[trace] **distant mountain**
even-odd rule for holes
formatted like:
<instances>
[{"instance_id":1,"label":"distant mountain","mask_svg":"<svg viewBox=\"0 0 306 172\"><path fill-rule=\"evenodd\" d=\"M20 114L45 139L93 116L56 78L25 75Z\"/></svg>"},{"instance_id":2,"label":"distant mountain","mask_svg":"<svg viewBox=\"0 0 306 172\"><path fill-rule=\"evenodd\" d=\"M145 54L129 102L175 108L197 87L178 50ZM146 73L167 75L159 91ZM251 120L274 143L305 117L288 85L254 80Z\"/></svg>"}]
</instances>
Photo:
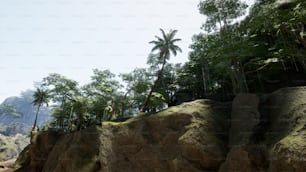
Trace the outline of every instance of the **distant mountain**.
<instances>
[{"instance_id":1,"label":"distant mountain","mask_svg":"<svg viewBox=\"0 0 306 172\"><path fill-rule=\"evenodd\" d=\"M32 104L33 99L32 94L33 96L34 91L30 90L27 91L22 93L20 97L10 97L4 100L4 101L0 106L0 133L6 135L14 135L18 133L24 134L28 134L34 122L36 113L37 107ZM46 107L41 107L38 117L37 125L41 125L50 119L51 113L50 109Z\"/></svg>"},{"instance_id":2,"label":"distant mountain","mask_svg":"<svg viewBox=\"0 0 306 172\"><path fill-rule=\"evenodd\" d=\"M17 134L13 136L5 136L1 134L0 135L0 164L1 162L2 161L6 161L12 159L17 158L18 155L29 143L30 138L21 134Z\"/></svg>"}]
</instances>

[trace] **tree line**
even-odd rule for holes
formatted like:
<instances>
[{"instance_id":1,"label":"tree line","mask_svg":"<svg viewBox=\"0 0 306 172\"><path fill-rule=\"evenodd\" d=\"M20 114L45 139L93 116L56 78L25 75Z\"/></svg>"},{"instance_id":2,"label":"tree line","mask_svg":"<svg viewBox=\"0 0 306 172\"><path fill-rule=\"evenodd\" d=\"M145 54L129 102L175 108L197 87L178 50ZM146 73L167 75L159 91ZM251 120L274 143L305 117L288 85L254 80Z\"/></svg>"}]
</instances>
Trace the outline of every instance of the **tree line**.
<instances>
[{"instance_id":1,"label":"tree line","mask_svg":"<svg viewBox=\"0 0 306 172\"><path fill-rule=\"evenodd\" d=\"M245 14L247 5L241 1L231 0L207 0L199 2L199 12L208 17L203 26L203 32L194 36L189 57L189 61L183 67L184 78L187 92L189 92L195 97L200 97L204 98L210 95L222 94L222 99L228 99L237 94L245 92L260 93L265 93L273 91L281 87L301 85L305 85L305 64L306 48L305 44L306 6L306 2L302 0L289 0L285 1L265 0L257 0L254 5L250 7L249 13L244 19L237 21L241 15ZM191 77L201 79L185 79ZM194 91L190 91L192 87Z\"/></svg>"},{"instance_id":2,"label":"tree line","mask_svg":"<svg viewBox=\"0 0 306 172\"><path fill-rule=\"evenodd\" d=\"M144 68L136 68L132 72L119 75L123 83L116 80L116 75L107 70L94 69L91 78L91 83L81 86L75 81L55 73L43 78L41 87L36 90L33 103L38 107L36 116L41 106L53 101L53 121L48 125L52 128L56 128L66 131L79 130L95 123L124 118L139 112L154 112L179 103L183 101L200 98L211 98L219 100L229 100L236 94L249 92L256 93L266 93L285 86L306 85L305 75L306 67L305 61L306 51L305 27L306 23L306 2L299 0L278 1L270 0L257 0L246 15L247 4L238 0L201 0L198 6L199 12L206 16L207 20L203 24L201 33L194 35L193 42L190 46L192 50L189 54L189 61L184 64L171 64L167 62L171 55L175 56L182 49L175 44L181 39L176 38L177 29L166 32L161 29L161 36L155 36L156 39L150 42L153 46L147 62L150 67Z\"/></svg>"},{"instance_id":3,"label":"tree line","mask_svg":"<svg viewBox=\"0 0 306 172\"><path fill-rule=\"evenodd\" d=\"M35 130L40 107L53 101L53 121L46 127L68 131L79 130L93 124L99 123L112 120L121 119L131 116L139 112L154 112L163 108L171 103L175 88L170 85L174 83L175 77L176 65L168 64L166 60L169 60L171 54L175 55L182 50L175 43L181 40L175 37L177 30L170 30L167 34L162 28L160 30L163 37L155 36L156 40L150 42L153 46L152 51L149 55L148 60L149 68L138 68L129 73L121 74L119 76L123 82L122 84L116 79L116 75L107 70L94 69L91 78L91 82L85 85L81 86L75 81L66 77L56 73L50 74L42 80L41 85L37 89L33 95L34 99L33 104L37 106L36 116L32 130Z\"/></svg>"}]
</instances>

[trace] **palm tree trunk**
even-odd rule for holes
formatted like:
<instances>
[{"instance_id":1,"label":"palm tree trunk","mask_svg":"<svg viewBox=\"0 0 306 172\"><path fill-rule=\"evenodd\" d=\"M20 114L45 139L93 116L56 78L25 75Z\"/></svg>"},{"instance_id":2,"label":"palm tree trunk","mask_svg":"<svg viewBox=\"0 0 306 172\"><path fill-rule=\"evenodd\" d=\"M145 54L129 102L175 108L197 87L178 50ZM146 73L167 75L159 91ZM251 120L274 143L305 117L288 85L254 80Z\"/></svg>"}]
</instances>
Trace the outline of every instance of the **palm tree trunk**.
<instances>
[{"instance_id":1,"label":"palm tree trunk","mask_svg":"<svg viewBox=\"0 0 306 172\"><path fill-rule=\"evenodd\" d=\"M161 70L158 73L157 79L155 81L148 95L145 100L143 105L141 109L141 112L145 112L147 110L149 103L150 97L151 97L153 92L155 91L157 84L159 81L161 79L165 64L166 64L166 57L164 57L164 58Z\"/></svg>"},{"instance_id":2,"label":"palm tree trunk","mask_svg":"<svg viewBox=\"0 0 306 172\"><path fill-rule=\"evenodd\" d=\"M32 130L33 132L35 128L37 123L37 119L40 108L41 105L39 103L37 110L34 123Z\"/></svg>"}]
</instances>

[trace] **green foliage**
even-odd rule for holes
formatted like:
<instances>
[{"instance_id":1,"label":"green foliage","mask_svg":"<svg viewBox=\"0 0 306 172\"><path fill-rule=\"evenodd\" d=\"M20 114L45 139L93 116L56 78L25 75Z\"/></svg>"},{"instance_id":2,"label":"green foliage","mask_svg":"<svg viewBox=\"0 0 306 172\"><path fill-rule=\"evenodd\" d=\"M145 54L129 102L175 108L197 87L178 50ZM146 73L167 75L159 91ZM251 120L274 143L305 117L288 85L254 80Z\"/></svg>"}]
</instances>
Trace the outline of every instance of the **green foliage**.
<instances>
[{"instance_id":1,"label":"green foliage","mask_svg":"<svg viewBox=\"0 0 306 172\"><path fill-rule=\"evenodd\" d=\"M108 70L104 70L102 71L98 69L94 69L93 71L94 75L91 77L92 81L87 87L87 91L86 89L88 95L93 95L108 96L110 95L120 88L120 86L119 82L114 79L115 75Z\"/></svg>"},{"instance_id":2,"label":"green foliage","mask_svg":"<svg viewBox=\"0 0 306 172\"><path fill-rule=\"evenodd\" d=\"M163 62L163 63L170 58L170 53L172 53L175 57L177 54L177 52L181 52L182 51L181 48L174 44L177 42L182 40L180 39L176 39L175 36L177 32L177 30L170 30L169 33L166 34L164 30L162 29L160 29L160 30L162 34L162 38L158 36L156 36L154 37L158 40L154 40L148 43L153 44L152 52L157 51L159 55L156 57L160 59L158 60Z\"/></svg>"},{"instance_id":3,"label":"green foliage","mask_svg":"<svg viewBox=\"0 0 306 172\"><path fill-rule=\"evenodd\" d=\"M34 91L32 90L27 90L23 92L22 92L20 96L18 97L10 97L6 99L5 100L0 106L0 123L2 127L0 127L0 133L7 136L11 136L20 133L25 135L29 134L33 125L33 121L35 121L35 116L37 111L37 107L33 103L33 97ZM49 119L51 114L49 108L47 107L40 107L40 111L37 120L37 126L41 126L43 122Z\"/></svg>"},{"instance_id":4,"label":"green foliage","mask_svg":"<svg viewBox=\"0 0 306 172\"><path fill-rule=\"evenodd\" d=\"M236 19L244 14L247 7L248 6L244 3L238 0L201 0L199 4L199 10L201 14L206 15L207 19L203 27L206 31L210 32L216 29L218 24L219 25L219 29L222 29L222 27L226 27L231 24L232 24L233 20Z\"/></svg>"},{"instance_id":5,"label":"green foliage","mask_svg":"<svg viewBox=\"0 0 306 172\"><path fill-rule=\"evenodd\" d=\"M150 73L147 69L143 68L137 68L132 71L132 72L120 75L122 80L125 84L126 86L126 92L124 96L125 97L124 99L126 104L126 108L131 109L137 109L141 108L141 106L152 83L150 81L151 74Z\"/></svg>"},{"instance_id":6,"label":"green foliage","mask_svg":"<svg viewBox=\"0 0 306 172\"><path fill-rule=\"evenodd\" d=\"M49 88L51 97L54 102L59 102L63 104L67 99L73 99L73 98L77 93L78 95L78 88L77 90L78 83L75 81L67 78L59 74L55 73L54 73L42 79L44 80L42 82L42 87L46 87Z\"/></svg>"},{"instance_id":7,"label":"green foliage","mask_svg":"<svg viewBox=\"0 0 306 172\"><path fill-rule=\"evenodd\" d=\"M305 25L305 2L300 0L292 1L286 7L270 1L258 1L250 10L250 14L239 23L233 24L232 20L244 13L245 4L238 5L240 2L236 0L237 5L225 5L227 1L201 1L199 5L200 12L208 17L205 26L206 31L210 31L214 28L216 32L208 33L202 33L195 35L191 46L190 61L184 65L183 69L179 74L179 81L182 88L187 89L192 96L197 98L206 97L210 94L216 94L218 93L227 94L243 92L269 92L283 86L302 84L306 82L298 78L296 79L301 83L295 83L291 78L302 76L305 71L305 33L304 29ZM288 75L292 75L290 80L284 78ZM231 20L227 14L233 13ZM218 23L220 30L216 29ZM235 14L235 8L238 10ZM225 8L227 10L219 10Z\"/></svg>"},{"instance_id":8,"label":"green foliage","mask_svg":"<svg viewBox=\"0 0 306 172\"><path fill-rule=\"evenodd\" d=\"M306 68L305 57L306 42L304 29L305 25L306 7L305 2L301 0L292 1L288 6L278 4L271 0L258 0L251 9L248 16L241 18L245 13L247 5L241 1L227 0L201 0L198 6L201 14L205 15L207 19L203 27L205 32L194 35L188 62L182 65L175 65L167 63L171 55L175 55L182 50L175 44L181 40L176 38L177 29L166 32L160 28L161 36L155 36L156 39L150 42L153 46L147 62L149 68L138 68L129 73L121 74L122 85L116 79L116 75L107 70L94 69L90 83L80 87L77 82L57 74L52 74L43 79L42 85L50 90L50 94L54 103L53 112L54 121L49 123L49 127L69 131L85 128L92 124L126 117L139 111L155 111L163 109L166 105L170 106L183 101L198 98L214 98L218 95L222 94L221 100L228 100L235 94L243 92L268 92L281 86L290 86L296 84L291 82L291 78L303 76Z\"/></svg>"},{"instance_id":9,"label":"green foliage","mask_svg":"<svg viewBox=\"0 0 306 172\"><path fill-rule=\"evenodd\" d=\"M34 93L33 95L34 101L33 99L33 104L37 106L43 106L41 105L46 104L48 107L48 104L50 100L51 96L49 94L49 90L45 90L38 88L37 89Z\"/></svg>"},{"instance_id":10,"label":"green foliage","mask_svg":"<svg viewBox=\"0 0 306 172\"><path fill-rule=\"evenodd\" d=\"M120 117L124 116L126 106L125 102L126 98L120 90L121 86L119 82L115 79L115 75L108 70L93 69L93 75L91 78L91 82L79 88L77 82L67 78L58 74L53 74L43 79L42 86L47 87L50 91L51 97L55 104L53 108L53 121L47 123L44 129L51 129L67 131L79 130L83 128L87 128L89 125L107 120L111 120ZM112 112L106 114L105 109L107 107L112 107ZM103 118L107 115L107 118Z\"/></svg>"},{"instance_id":11,"label":"green foliage","mask_svg":"<svg viewBox=\"0 0 306 172\"><path fill-rule=\"evenodd\" d=\"M115 116L121 115L122 116L124 112L124 108L120 98L125 98L123 97L121 92L118 92L122 87L119 82L115 79L116 75L112 73L108 70L103 70L94 69L94 74L91 78L92 82L87 85L83 88L85 94L93 103L90 104L90 106L89 110L95 114L95 119L99 120L101 123L104 115L105 117L104 110L106 107L111 106L113 110L111 116L110 114L110 119L115 118Z\"/></svg>"},{"instance_id":12,"label":"green foliage","mask_svg":"<svg viewBox=\"0 0 306 172\"><path fill-rule=\"evenodd\" d=\"M35 118L35 119L32 130L36 127L38 114L41 106L43 106L45 103L48 107L48 104L50 100L51 97L49 93L49 90L46 90L38 88L37 89L34 93L33 96L34 100L33 101L33 105L39 106L37 108L37 112Z\"/></svg>"},{"instance_id":13,"label":"green foliage","mask_svg":"<svg viewBox=\"0 0 306 172\"><path fill-rule=\"evenodd\" d=\"M151 57L149 56L149 62L153 62L153 66L157 66L160 62L162 67L158 70L157 77L151 88L151 89L146 98L141 109L142 112L148 111L149 107L150 102L153 91L155 93L159 83L163 76L164 72L164 68L167 61L170 57L171 52L175 57L177 54L177 52L181 52L182 51L180 47L175 44L177 42L182 40L180 39L175 38L175 36L177 32L177 30L170 30L169 33L165 33L164 29L160 29L162 36L163 37L155 36L156 40L151 41L150 43L154 45L151 51L152 51L153 54L157 50L157 54L153 56ZM150 60L152 57L156 57L158 59L156 60Z\"/></svg>"},{"instance_id":14,"label":"green foliage","mask_svg":"<svg viewBox=\"0 0 306 172\"><path fill-rule=\"evenodd\" d=\"M41 87L50 90L49 94L54 104L52 109L53 111L53 120L45 125L44 130L53 129L67 131L79 130L87 127L92 124L99 123L103 121L115 120L129 116L137 113L143 104L144 99L150 100L146 104L152 110L163 109L165 102L170 102L176 88L174 85L175 80L174 67L165 63L169 58L171 53L175 55L180 49L175 43L181 39L174 39L177 30L172 30L166 34L161 28L163 38L157 37L156 41L149 42L155 45L152 50L159 53L149 60L150 68L135 69L133 72L119 75L125 84L125 89L116 79L116 75L107 70L94 69L91 78L91 82L83 86L79 87L76 81L74 81L58 74L51 74L43 79ZM153 84L151 81L157 78ZM39 105L41 101L38 101L37 105ZM153 96L145 96L149 94Z\"/></svg>"},{"instance_id":15,"label":"green foliage","mask_svg":"<svg viewBox=\"0 0 306 172\"><path fill-rule=\"evenodd\" d=\"M18 118L22 116L23 115L19 112L17 112L16 108L14 106L5 104L1 104L0 107L0 114L4 116L9 115L15 118Z\"/></svg>"},{"instance_id":16,"label":"green foliage","mask_svg":"<svg viewBox=\"0 0 306 172\"><path fill-rule=\"evenodd\" d=\"M150 107L155 111L157 109L163 109L164 105L164 104L166 101L165 97L161 94L157 92L153 92L151 97L150 98L150 102L149 107Z\"/></svg>"},{"instance_id":17,"label":"green foliage","mask_svg":"<svg viewBox=\"0 0 306 172\"><path fill-rule=\"evenodd\" d=\"M29 142L29 138L20 134L18 134L12 137L0 135L0 162L3 161L9 160L15 158L17 158L18 155Z\"/></svg>"},{"instance_id":18,"label":"green foliage","mask_svg":"<svg viewBox=\"0 0 306 172\"><path fill-rule=\"evenodd\" d=\"M17 134L28 135L29 135L29 130L30 132L31 128L29 125L21 123L13 123L9 125L1 123L0 124L0 133L6 136L12 136Z\"/></svg>"}]
</instances>

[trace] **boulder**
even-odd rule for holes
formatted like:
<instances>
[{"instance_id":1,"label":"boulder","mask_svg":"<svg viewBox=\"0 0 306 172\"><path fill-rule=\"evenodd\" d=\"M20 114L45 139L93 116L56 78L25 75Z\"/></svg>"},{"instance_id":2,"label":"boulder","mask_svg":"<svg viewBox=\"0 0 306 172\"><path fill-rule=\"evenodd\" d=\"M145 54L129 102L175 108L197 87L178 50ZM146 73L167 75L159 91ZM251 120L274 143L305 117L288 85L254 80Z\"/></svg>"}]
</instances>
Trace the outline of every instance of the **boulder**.
<instances>
[{"instance_id":1,"label":"boulder","mask_svg":"<svg viewBox=\"0 0 306 172\"><path fill-rule=\"evenodd\" d=\"M265 148L260 147L256 146L238 146L240 147L235 147L231 149L227 156L225 163L222 164L219 170L219 172L226 172L230 171L241 172L265 172L268 167L267 153Z\"/></svg>"},{"instance_id":2,"label":"boulder","mask_svg":"<svg viewBox=\"0 0 306 172\"><path fill-rule=\"evenodd\" d=\"M269 121L266 125L265 129L264 138L263 142L267 144L265 145L270 145L271 149L269 171L284 171L299 172L306 171L306 87L292 87L290 88L284 88L277 91L266 97L262 100L265 105L265 112Z\"/></svg>"}]
</instances>

